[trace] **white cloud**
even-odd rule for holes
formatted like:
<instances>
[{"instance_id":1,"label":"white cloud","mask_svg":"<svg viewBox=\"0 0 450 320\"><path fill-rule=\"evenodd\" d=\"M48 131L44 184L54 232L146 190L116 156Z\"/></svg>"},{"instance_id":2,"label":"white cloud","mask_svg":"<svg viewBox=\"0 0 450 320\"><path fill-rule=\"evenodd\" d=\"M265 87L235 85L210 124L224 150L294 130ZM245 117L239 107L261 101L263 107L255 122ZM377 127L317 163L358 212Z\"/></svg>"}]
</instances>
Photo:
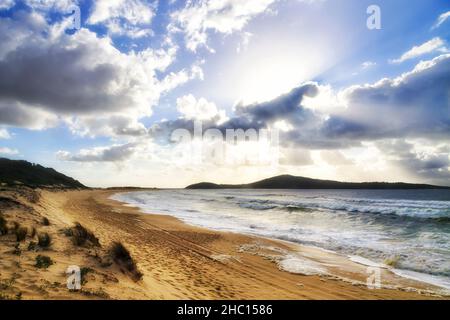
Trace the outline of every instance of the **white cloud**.
<instances>
[{"instance_id":1,"label":"white cloud","mask_svg":"<svg viewBox=\"0 0 450 320\"><path fill-rule=\"evenodd\" d=\"M106 147L97 147L90 149L82 149L79 153L74 155L69 152L65 151L58 151L57 154L58 158L65 161L86 162L119 162L124 161L130 158L136 151L136 144L130 143L128 144L118 145L114 145Z\"/></svg>"},{"instance_id":2,"label":"white cloud","mask_svg":"<svg viewBox=\"0 0 450 320\"><path fill-rule=\"evenodd\" d=\"M280 153L280 157L279 162L283 165L304 166L313 164L313 161L311 157L311 153L310 150L306 149L292 148L281 148Z\"/></svg>"},{"instance_id":3,"label":"white cloud","mask_svg":"<svg viewBox=\"0 0 450 320\"><path fill-rule=\"evenodd\" d=\"M396 59L390 60L391 63L401 63L407 60L413 59L423 55L435 52L442 52L440 53L448 52L448 50L445 46L445 42L440 38L436 37L418 46L415 46L403 54L400 58Z\"/></svg>"},{"instance_id":4,"label":"white cloud","mask_svg":"<svg viewBox=\"0 0 450 320\"><path fill-rule=\"evenodd\" d=\"M302 101L302 106L314 110L319 111L324 114L334 113L344 108L344 101L342 100L342 96L339 92L335 91L333 87L329 85L317 85L318 91L317 95L313 96L305 96Z\"/></svg>"},{"instance_id":5,"label":"white cloud","mask_svg":"<svg viewBox=\"0 0 450 320\"><path fill-rule=\"evenodd\" d=\"M323 160L327 163L333 166L341 166L354 165L353 161L346 157L341 151L337 150L324 150L320 152L320 156L322 160Z\"/></svg>"},{"instance_id":6,"label":"white cloud","mask_svg":"<svg viewBox=\"0 0 450 320\"><path fill-rule=\"evenodd\" d=\"M5 147L0 147L0 154L7 155L16 155L20 152L16 149L12 149Z\"/></svg>"},{"instance_id":7,"label":"white cloud","mask_svg":"<svg viewBox=\"0 0 450 320\"><path fill-rule=\"evenodd\" d=\"M8 131L7 129L1 128L0 129L0 139L10 139L11 137L11 136Z\"/></svg>"},{"instance_id":8,"label":"white cloud","mask_svg":"<svg viewBox=\"0 0 450 320\"><path fill-rule=\"evenodd\" d=\"M212 31L227 34L243 29L246 24L254 17L268 10L269 6L278 0L249 0L245 1L239 0L208 0L194 3L190 1L187 3L186 7L171 14L172 21L168 28L172 32L185 32L186 47L190 50L196 51L199 46L204 46L208 48L207 39L208 41L208 31Z\"/></svg>"},{"instance_id":9,"label":"white cloud","mask_svg":"<svg viewBox=\"0 0 450 320\"><path fill-rule=\"evenodd\" d=\"M106 24L110 34L118 36L126 36L130 38L135 39L154 35L153 32L149 27L142 27L131 25L132 24L123 23L118 19L110 19Z\"/></svg>"},{"instance_id":10,"label":"white cloud","mask_svg":"<svg viewBox=\"0 0 450 320\"><path fill-rule=\"evenodd\" d=\"M102 23L107 26L111 34L120 35L124 35L135 38L152 35L152 31L150 27L153 18L155 14L157 1L151 3L147 1L137 0L97 0L94 4L94 8L87 22L90 24L98 24Z\"/></svg>"},{"instance_id":11,"label":"white cloud","mask_svg":"<svg viewBox=\"0 0 450 320\"><path fill-rule=\"evenodd\" d=\"M439 16L436 22L433 26L432 29L435 29L439 27L450 18L450 11L444 13Z\"/></svg>"},{"instance_id":12,"label":"white cloud","mask_svg":"<svg viewBox=\"0 0 450 320\"><path fill-rule=\"evenodd\" d=\"M237 53L242 53L240 52L246 51L249 44L250 40L253 35L252 33L248 32L243 32L241 36L242 38L237 47L236 50Z\"/></svg>"},{"instance_id":13,"label":"white cloud","mask_svg":"<svg viewBox=\"0 0 450 320\"><path fill-rule=\"evenodd\" d=\"M217 107L214 103L208 101L204 98L197 99L191 94L183 96L177 99L177 110L182 114L185 119L192 120L203 120L222 119L226 118L223 110L219 111Z\"/></svg>"},{"instance_id":14,"label":"white cloud","mask_svg":"<svg viewBox=\"0 0 450 320\"><path fill-rule=\"evenodd\" d=\"M25 0L25 3L29 6L36 10L43 11L41 12L46 13L49 11L54 10L59 11L62 13L69 13L69 9L71 9L74 5L78 5L80 1L76 0Z\"/></svg>"},{"instance_id":15,"label":"white cloud","mask_svg":"<svg viewBox=\"0 0 450 320\"><path fill-rule=\"evenodd\" d=\"M172 72L167 75L160 81L158 85L161 92L166 92L172 90L172 89L181 85L193 79L198 79L203 80L203 69L197 64L195 64L188 70L183 69L177 72Z\"/></svg>"},{"instance_id":16,"label":"white cloud","mask_svg":"<svg viewBox=\"0 0 450 320\"><path fill-rule=\"evenodd\" d=\"M23 2L28 6L43 13L47 13L52 10L59 11L62 13L69 13L68 11L75 5L79 4L79 0L24 0ZM0 10L5 10L9 9L15 5L18 1L12 0L1 0L0 5Z\"/></svg>"},{"instance_id":17,"label":"white cloud","mask_svg":"<svg viewBox=\"0 0 450 320\"><path fill-rule=\"evenodd\" d=\"M89 22L94 24L106 21L112 18L123 18L133 24L146 24L150 23L154 15L153 5L145 1L135 0L96 0L93 12L89 18Z\"/></svg>"},{"instance_id":18,"label":"white cloud","mask_svg":"<svg viewBox=\"0 0 450 320\"><path fill-rule=\"evenodd\" d=\"M14 6L15 5L15 1L13 0L2 0L2 2L0 2L0 10L7 10Z\"/></svg>"},{"instance_id":19,"label":"white cloud","mask_svg":"<svg viewBox=\"0 0 450 320\"><path fill-rule=\"evenodd\" d=\"M90 116L85 117L81 116L74 118L65 119L65 121L72 133L82 136L87 136L91 137L100 136L112 137L119 136L127 136L131 138L140 136L144 136L147 132L147 128L135 118L125 115L106 115L94 117Z\"/></svg>"},{"instance_id":20,"label":"white cloud","mask_svg":"<svg viewBox=\"0 0 450 320\"><path fill-rule=\"evenodd\" d=\"M365 61L367 62L363 62L361 65L361 68L364 69L366 69L376 66L376 63L371 61Z\"/></svg>"}]
</instances>

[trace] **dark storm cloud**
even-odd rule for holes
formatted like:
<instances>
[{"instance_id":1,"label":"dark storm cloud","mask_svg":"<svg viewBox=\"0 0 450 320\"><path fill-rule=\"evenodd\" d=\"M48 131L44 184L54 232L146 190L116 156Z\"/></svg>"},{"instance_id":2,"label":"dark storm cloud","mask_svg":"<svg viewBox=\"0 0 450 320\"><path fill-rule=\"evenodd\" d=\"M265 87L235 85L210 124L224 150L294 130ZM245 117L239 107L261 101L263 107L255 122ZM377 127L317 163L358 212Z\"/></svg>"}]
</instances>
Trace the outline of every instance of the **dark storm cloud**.
<instances>
[{"instance_id":1,"label":"dark storm cloud","mask_svg":"<svg viewBox=\"0 0 450 320\"><path fill-rule=\"evenodd\" d=\"M76 114L97 112L101 110L119 110L122 105L132 101L124 99L119 95L113 94L108 94L108 88L111 83L116 80L120 73L119 68L111 64L88 65L82 62L88 60L93 53L88 46L83 44L73 48L64 48L58 45L45 48L30 46L23 46L9 53L0 63L0 98L5 99L13 99L22 103L32 105L38 105L50 111L56 111L61 114Z\"/></svg>"},{"instance_id":2,"label":"dark storm cloud","mask_svg":"<svg viewBox=\"0 0 450 320\"><path fill-rule=\"evenodd\" d=\"M218 119L213 119L206 121L202 121L202 127L203 131L213 128L221 130L225 135L226 129L240 129L244 130L253 129L257 130L269 128L278 121L284 121L295 128L303 128L305 131L313 129L320 121L316 114L311 110L305 108L300 104L305 96L314 97L318 91L317 85L313 83L307 83L291 90L291 91L272 100L260 103L256 103L249 105L237 105L235 108L235 116L220 124L214 122ZM150 130L151 136L161 141L166 140L175 129L185 129L193 133L194 125L194 120L190 120L182 118L171 121L165 121L154 125ZM283 141L290 142L292 138L308 140L305 135L299 136L300 131L295 130L290 132L282 133L284 136Z\"/></svg>"},{"instance_id":3,"label":"dark storm cloud","mask_svg":"<svg viewBox=\"0 0 450 320\"><path fill-rule=\"evenodd\" d=\"M257 125L266 126L279 120L284 120L288 119L290 123L299 126L315 120L315 116L312 111L306 109L301 106L301 102L305 96L312 97L316 96L318 92L317 84L306 84L293 89L288 93L280 96L273 100L265 102L252 104L247 106L239 105L236 108L237 118L231 119L230 124L240 123L240 118L246 118L249 122Z\"/></svg>"}]
</instances>

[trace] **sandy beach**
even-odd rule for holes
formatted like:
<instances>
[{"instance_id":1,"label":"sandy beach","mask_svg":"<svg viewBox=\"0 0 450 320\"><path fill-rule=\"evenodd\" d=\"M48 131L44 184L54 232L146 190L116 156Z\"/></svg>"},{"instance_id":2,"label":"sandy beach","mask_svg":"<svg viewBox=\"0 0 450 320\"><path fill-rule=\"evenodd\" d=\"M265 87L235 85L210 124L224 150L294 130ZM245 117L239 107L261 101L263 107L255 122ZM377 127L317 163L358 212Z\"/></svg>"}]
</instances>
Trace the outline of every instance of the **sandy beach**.
<instances>
[{"instance_id":1,"label":"sandy beach","mask_svg":"<svg viewBox=\"0 0 450 320\"><path fill-rule=\"evenodd\" d=\"M437 294L438 288L394 275L387 268L381 271L382 289L370 289L366 287L367 266L350 261L347 257L330 252L285 242L238 234L213 231L188 225L173 217L142 213L137 209L110 199L110 195L130 189L66 191L24 189L20 192L16 190L5 190L1 192L2 213L9 225L16 221L29 230L36 229L37 234L48 233L52 238L49 248L30 249L30 242L36 241L30 233L17 247L14 234L0 235L0 293L3 299L18 299L442 299L447 297ZM289 252L298 252L308 261L326 268L328 274L318 275L301 275L280 270L278 263L280 256ZM119 242L128 250L142 277L138 279L122 265L113 261L109 249L114 242ZM65 231L77 222L94 234L99 241L100 246L76 246ZM66 268L71 265L77 265L85 270L82 289L69 291L66 286ZM54 263L47 268L36 268L35 261L37 255L47 255ZM44 217L49 221L49 225L41 225Z\"/></svg>"}]
</instances>

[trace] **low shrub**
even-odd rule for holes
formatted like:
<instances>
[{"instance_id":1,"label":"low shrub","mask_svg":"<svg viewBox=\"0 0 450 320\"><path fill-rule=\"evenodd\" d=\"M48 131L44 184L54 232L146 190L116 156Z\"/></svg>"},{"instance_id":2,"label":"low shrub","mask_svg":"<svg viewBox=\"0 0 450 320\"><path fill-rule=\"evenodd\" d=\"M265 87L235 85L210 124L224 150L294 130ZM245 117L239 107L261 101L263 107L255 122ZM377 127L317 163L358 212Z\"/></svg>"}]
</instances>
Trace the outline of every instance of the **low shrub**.
<instances>
[{"instance_id":1,"label":"low shrub","mask_svg":"<svg viewBox=\"0 0 450 320\"><path fill-rule=\"evenodd\" d=\"M12 223L13 225L12 230L15 231L20 227L20 224L18 222L14 221Z\"/></svg>"},{"instance_id":2,"label":"low shrub","mask_svg":"<svg viewBox=\"0 0 450 320\"><path fill-rule=\"evenodd\" d=\"M38 245L42 248L48 248L51 244L51 238L49 234L48 233L38 234Z\"/></svg>"},{"instance_id":3,"label":"low shrub","mask_svg":"<svg viewBox=\"0 0 450 320\"><path fill-rule=\"evenodd\" d=\"M33 251L37 249L37 243L33 241L31 241L28 246L28 251Z\"/></svg>"},{"instance_id":4,"label":"low shrub","mask_svg":"<svg viewBox=\"0 0 450 320\"><path fill-rule=\"evenodd\" d=\"M76 223L74 227L71 228L71 233L67 232L66 234L70 234L72 238L73 242L76 246L100 246L100 244L98 238L90 231L84 227L79 223Z\"/></svg>"},{"instance_id":5,"label":"low shrub","mask_svg":"<svg viewBox=\"0 0 450 320\"><path fill-rule=\"evenodd\" d=\"M47 268L52 265L54 264L54 263L50 257L41 255L38 255L35 259L36 262L35 265L38 268Z\"/></svg>"},{"instance_id":6,"label":"low shrub","mask_svg":"<svg viewBox=\"0 0 450 320\"><path fill-rule=\"evenodd\" d=\"M15 231L16 241L19 242L24 241L26 238L28 232L27 228L23 227L18 227Z\"/></svg>"},{"instance_id":7,"label":"low shrub","mask_svg":"<svg viewBox=\"0 0 450 320\"><path fill-rule=\"evenodd\" d=\"M3 216L3 215L0 214L0 235L4 235L8 233L7 221L6 220Z\"/></svg>"},{"instance_id":8,"label":"low shrub","mask_svg":"<svg viewBox=\"0 0 450 320\"><path fill-rule=\"evenodd\" d=\"M12 254L20 256L22 252L20 248L20 244L18 242L14 247L14 251L13 249Z\"/></svg>"},{"instance_id":9,"label":"low shrub","mask_svg":"<svg viewBox=\"0 0 450 320\"><path fill-rule=\"evenodd\" d=\"M43 224L41 225L48 226L50 225L50 222L48 218L44 217L43 216L41 223Z\"/></svg>"},{"instance_id":10,"label":"low shrub","mask_svg":"<svg viewBox=\"0 0 450 320\"><path fill-rule=\"evenodd\" d=\"M72 228L64 228L63 230L62 228L62 233L67 237L72 237L73 235L73 233Z\"/></svg>"},{"instance_id":11,"label":"low shrub","mask_svg":"<svg viewBox=\"0 0 450 320\"><path fill-rule=\"evenodd\" d=\"M80 270L81 280L81 284L83 284L83 285L87 282L86 277L87 274L94 271L93 270L93 269L89 267L82 267Z\"/></svg>"},{"instance_id":12,"label":"low shrub","mask_svg":"<svg viewBox=\"0 0 450 320\"><path fill-rule=\"evenodd\" d=\"M34 238L35 237L37 232L35 227L32 227L30 235L31 238Z\"/></svg>"},{"instance_id":13,"label":"low shrub","mask_svg":"<svg viewBox=\"0 0 450 320\"><path fill-rule=\"evenodd\" d=\"M114 242L111 247L110 252L113 260L118 264L123 267L129 272L130 272L134 280L136 281L141 279L143 275L138 269L136 264L132 258L128 250L119 242Z\"/></svg>"}]
</instances>

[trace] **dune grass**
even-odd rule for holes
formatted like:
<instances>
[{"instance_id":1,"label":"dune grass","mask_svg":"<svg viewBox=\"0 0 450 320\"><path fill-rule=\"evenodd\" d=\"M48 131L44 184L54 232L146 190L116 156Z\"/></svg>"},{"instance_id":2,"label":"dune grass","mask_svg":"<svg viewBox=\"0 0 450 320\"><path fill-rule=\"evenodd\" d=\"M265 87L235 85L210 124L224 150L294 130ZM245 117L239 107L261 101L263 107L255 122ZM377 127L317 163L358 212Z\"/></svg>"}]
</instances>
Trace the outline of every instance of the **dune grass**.
<instances>
[{"instance_id":1,"label":"dune grass","mask_svg":"<svg viewBox=\"0 0 450 320\"><path fill-rule=\"evenodd\" d=\"M135 262L132 258L129 252L122 243L118 242L114 242L111 247L110 252L113 259L119 265L124 267L127 271L131 273L133 279L136 281L140 280L142 278L143 274L139 271Z\"/></svg>"},{"instance_id":2,"label":"dune grass","mask_svg":"<svg viewBox=\"0 0 450 320\"><path fill-rule=\"evenodd\" d=\"M52 239L48 233L43 233L38 235L38 245L42 248L46 248L50 247Z\"/></svg>"},{"instance_id":3,"label":"dune grass","mask_svg":"<svg viewBox=\"0 0 450 320\"><path fill-rule=\"evenodd\" d=\"M42 255L38 255L35 259L35 266L38 268L45 268L45 269L54 264L54 263L50 257Z\"/></svg>"}]
</instances>

